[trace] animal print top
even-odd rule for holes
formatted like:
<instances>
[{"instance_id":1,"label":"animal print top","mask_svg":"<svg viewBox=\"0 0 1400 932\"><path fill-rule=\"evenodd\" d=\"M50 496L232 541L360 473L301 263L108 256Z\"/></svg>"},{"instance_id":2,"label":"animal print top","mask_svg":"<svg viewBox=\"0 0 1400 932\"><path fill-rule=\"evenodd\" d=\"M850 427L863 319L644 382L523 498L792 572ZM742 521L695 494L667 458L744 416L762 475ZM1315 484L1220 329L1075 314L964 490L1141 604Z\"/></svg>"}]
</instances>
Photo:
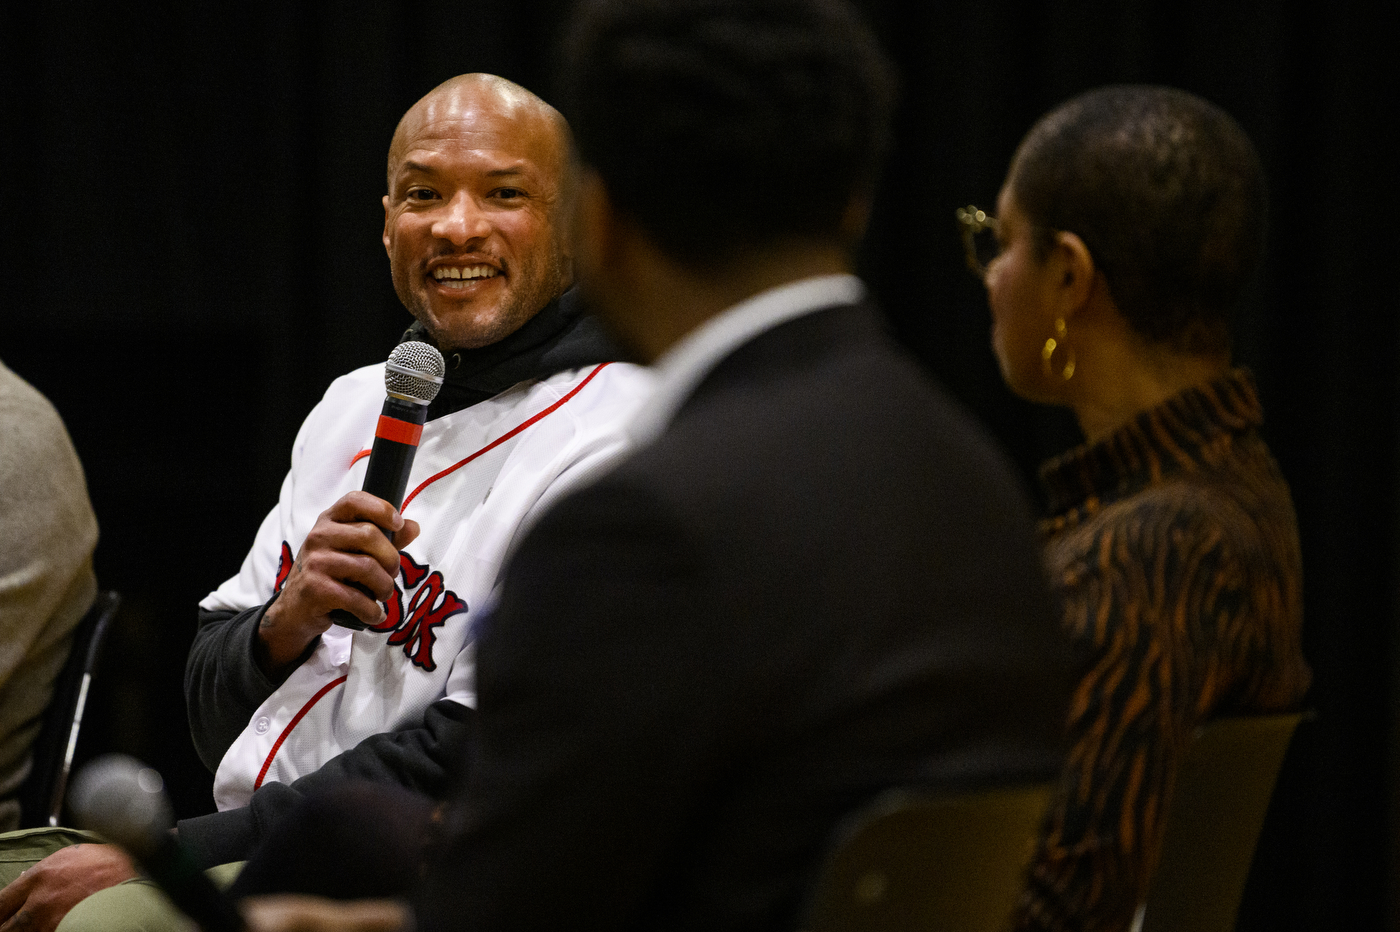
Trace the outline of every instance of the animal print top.
<instances>
[{"instance_id":1,"label":"animal print top","mask_svg":"<svg viewBox=\"0 0 1400 932\"><path fill-rule=\"evenodd\" d=\"M1070 749L1057 800L1048 815L1016 917L1018 930L1127 930L1146 892L1161 843L1164 817L1181 757L1195 728L1213 716L1290 710L1299 706L1312 676L1301 651L1301 562L1295 515L1287 486L1258 431L1262 416L1251 374L1239 368L1210 383L1195 387L1144 413L1100 442L1084 445L1044 464L1041 477L1051 497L1050 517L1041 523L1046 562L1063 605L1065 631L1088 653L1087 671L1073 696L1068 725Z\"/></svg>"}]
</instances>

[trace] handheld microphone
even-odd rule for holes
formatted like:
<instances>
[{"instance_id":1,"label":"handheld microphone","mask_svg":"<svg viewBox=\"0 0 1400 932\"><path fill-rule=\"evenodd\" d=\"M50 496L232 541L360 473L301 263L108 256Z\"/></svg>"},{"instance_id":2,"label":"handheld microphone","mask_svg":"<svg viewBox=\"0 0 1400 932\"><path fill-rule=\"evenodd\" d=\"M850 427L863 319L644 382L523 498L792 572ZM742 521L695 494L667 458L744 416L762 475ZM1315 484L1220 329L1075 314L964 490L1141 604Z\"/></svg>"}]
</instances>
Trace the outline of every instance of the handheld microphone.
<instances>
[{"instance_id":1,"label":"handheld microphone","mask_svg":"<svg viewBox=\"0 0 1400 932\"><path fill-rule=\"evenodd\" d=\"M382 409L368 463L363 490L389 502L396 510L401 507L410 471L427 414L427 407L440 391L446 366L441 353L431 345L418 341L407 341L396 346L385 364L385 379L387 396ZM354 630L365 630L368 626L349 611L337 609L330 612L331 619L337 625ZM381 528L387 537L393 538L391 532Z\"/></svg>"},{"instance_id":2,"label":"handheld microphone","mask_svg":"<svg viewBox=\"0 0 1400 932\"><path fill-rule=\"evenodd\" d=\"M216 888L170 831L173 825L172 807L163 789L161 774L126 755L109 754L95 759L77 774L68 800L80 826L90 828L127 851L182 912L189 916L206 932L244 932L245 925L231 901Z\"/></svg>"}]
</instances>

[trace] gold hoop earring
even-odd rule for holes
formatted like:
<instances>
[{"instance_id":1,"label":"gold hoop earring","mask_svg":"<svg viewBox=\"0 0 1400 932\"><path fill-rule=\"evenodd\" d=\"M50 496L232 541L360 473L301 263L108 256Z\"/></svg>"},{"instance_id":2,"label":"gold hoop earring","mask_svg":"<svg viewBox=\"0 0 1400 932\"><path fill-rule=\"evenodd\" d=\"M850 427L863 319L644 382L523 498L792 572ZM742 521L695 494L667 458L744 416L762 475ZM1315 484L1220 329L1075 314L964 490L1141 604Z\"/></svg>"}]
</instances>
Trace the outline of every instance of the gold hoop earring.
<instances>
[{"instance_id":1,"label":"gold hoop earring","mask_svg":"<svg viewBox=\"0 0 1400 932\"><path fill-rule=\"evenodd\" d=\"M1063 380L1068 381L1072 378L1075 370L1076 360L1073 349L1066 344L1067 326L1064 318L1057 318L1054 324L1056 335L1046 339L1042 352L1042 364L1044 373L1047 377L1053 375L1052 358L1057 348L1064 348L1066 355L1066 360L1063 368L1060 373Z\"/></svg>"}]
</instances>

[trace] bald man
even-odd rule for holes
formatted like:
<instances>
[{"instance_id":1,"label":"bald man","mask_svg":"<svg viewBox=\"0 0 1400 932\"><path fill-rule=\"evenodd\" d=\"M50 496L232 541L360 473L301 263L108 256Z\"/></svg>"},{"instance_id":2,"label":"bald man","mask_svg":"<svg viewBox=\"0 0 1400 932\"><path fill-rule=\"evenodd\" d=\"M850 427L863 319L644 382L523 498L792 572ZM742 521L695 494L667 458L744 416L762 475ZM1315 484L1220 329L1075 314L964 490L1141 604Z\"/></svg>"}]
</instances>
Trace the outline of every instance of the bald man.
<instances>
[{"instance_id":1,"label":"bald man","mask_svg":"<svg viewBox=\"0 0 1400 932\"><path fill-rule=\"evenodd\" d=\"M180 822L179 837L205 867L243 859L299 797L355 780L389 783L433 799L442 795L449 767L468 753L475 703L470 642L514 541L559 494L613 463L625 449L623 426L645 396L649 378L641 368L613 361L619 354L574 299L564 211L573 184L568 127L555 110L530 92L499 77L475 74L456 77L430 92L404 115L390 145L383 238L397 295L416 320L403 337L434 344L448 362L445 383L429 409L401 513L361 489L385 391L382 363L337 378L301 427L278 504L264 520L241 570L200 603L200 626L186 669L186 692L195 747L215 775L216 813ZM0 893L0 931L10 917L26 916L31 928L52 928L80 898L132 874L126 860L107 846L85 845L56 852ZM364 631L332 625L330 613L339 608L359 618Z\"/></svg>"}]
</instances>

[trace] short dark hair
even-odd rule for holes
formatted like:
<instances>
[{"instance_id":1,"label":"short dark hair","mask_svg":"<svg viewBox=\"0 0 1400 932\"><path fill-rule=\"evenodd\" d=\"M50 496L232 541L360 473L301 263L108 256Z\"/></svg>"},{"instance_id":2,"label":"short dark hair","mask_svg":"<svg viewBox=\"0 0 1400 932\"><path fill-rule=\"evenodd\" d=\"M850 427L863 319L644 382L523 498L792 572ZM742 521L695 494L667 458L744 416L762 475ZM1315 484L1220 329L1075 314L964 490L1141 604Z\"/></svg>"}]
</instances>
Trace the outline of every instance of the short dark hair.
<instances>
[{"instance_id":1,"label":"short dark hair","mask_svg":"<svg viewBox=\"0 0 1400 932\"><path fill-rule=\"evenodd\" d=\"M1107 282L1115 303L1134 329L1151 340L1191 353L1229 352L1231 318L1241 293L1262 255L1266 208L1265 184L1257 153L1240 126L1220 108L1183 90L1150 86L1113 86L1087 92L1064 103L1039 120L1022 141L1007 179L1013 199L1047 243L1050 230L1073 232L1084 241Z\"/></svg>"},{"instance_id":2,"label":"short dark hair","mask_svg":"<svg viewBox=\"0 0 1400 932\"><path fill-rule=\"evenodd\" d=\"M887 143L894 96L894 72L868 25L844 0L585 0L577 9L562 50L559 83L561 107L571 124L582 161L600 175L615 205L644 228L668 256L690 264L711 264L750 248L789 239L839 237L843 217L854 195L872 193Z\"/></svg>"}]
</instances>

